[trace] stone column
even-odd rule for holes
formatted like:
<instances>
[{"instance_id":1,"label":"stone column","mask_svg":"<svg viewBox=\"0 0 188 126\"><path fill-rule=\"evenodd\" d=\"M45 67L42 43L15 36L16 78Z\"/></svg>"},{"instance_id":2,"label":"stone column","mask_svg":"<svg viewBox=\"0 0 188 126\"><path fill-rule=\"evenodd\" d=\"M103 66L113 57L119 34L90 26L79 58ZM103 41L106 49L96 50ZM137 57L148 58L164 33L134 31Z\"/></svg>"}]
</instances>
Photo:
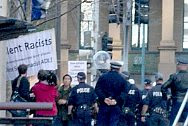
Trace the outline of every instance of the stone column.
<instances>
[{"instance_id":1,"label":"stone column","mask_svg":"<svg viewBox=\"0 0 188 126\"><path fill-rule=\"evenodd\" d=\"M60 79L62 82L62 78L68 71L68 62L70 58L73 60L78 60L79 50L80 32L80 10L81 12L80 7L79 5L78 7L69 13L66 14L61 17L61 39L60 62ZM62 5L61 6L61 13L64 13L70 10L74 7L78 5L81 1L82 0L70 0L68 1L64 1Z\"/></svg>"},{"instance_id":2,"label":"stone column","mask_svg":"<svg viewBox=\"0 0 188 126\"><path fill-rule=\"evenodd\" d=\"M61 44L61 67L60 78L61 76L60 80L62 83L62 78L64 75L68 73L68 67L69 53L69 49L72 47L68 44Z\"/></svg>"},{"instance_id":3,"label":"stone column","mask_svg":"<svg viewBox=\"0 0 188 126\"><path fill-rule=\"evenodd\" d=\"M5 42L1 41L0 42L0 52L2 61L1 59L0 62L0 102L5 102L6 100L6 55ZM8 0L1 0L0 3L0 16L2 16L7 17L8 13L7 9L8 11L7 4ZM5 111L0 111L0 117L5 117L6 115Z\"/></svg>"},{"instance_id":4,"label":"stone column","mask_svg":"<svg viewBox=\"0 0 188 126\"><path fill-rule=\"evenodd\" d=\"M166 80L169 76L169 74L174 73L176 69L175 58L175 53L176 49L175 42L173 38L174 28L174 0L162 0L162 40L160 41L160 45L158 49L159 49L160 53L160 58L158 66L158 71L164 74L164 80Z\"/></svg>"},{"instance_id":5,"label":"stone column","mask_svg":"<svg viewBox=\"0 0 188 126\"><path fill-rule=\"evenodd\" d=\"M121 61L122 59L122 50L123 46L121 45L123 45L120 34L120 29L121 25L117 25L116 23L110 23L109 26L109 36L113 38L113 45L112 43L113 47L113 52L112 50L113 57L112 55L112 60L117 60Z\"/></svg>"},{"instance_id":6,"label":"stone column","mask_svg":"<svg viewBox=\"0 0 188 126\"><path fill-rule=\"evenodd\" d=\"M67 70L68 66L67 68L68 56L69 54L68 53L70 48L65 48L68 47L68 27L67 22L68 24L68 18L67 14L66 14L62 16L61 19L61 27L60 25L61 29L60 27L61 32L60 49L60 59L59 63L60 69L59 67L60 71L60 77L59 75L60 79L59 77L60 82L62 82L62 79L63 75L67 73ZM62 5L61 6L61 13L64 13L68 11L68 1L64 1Z\"/></svg>"}]
</instances>

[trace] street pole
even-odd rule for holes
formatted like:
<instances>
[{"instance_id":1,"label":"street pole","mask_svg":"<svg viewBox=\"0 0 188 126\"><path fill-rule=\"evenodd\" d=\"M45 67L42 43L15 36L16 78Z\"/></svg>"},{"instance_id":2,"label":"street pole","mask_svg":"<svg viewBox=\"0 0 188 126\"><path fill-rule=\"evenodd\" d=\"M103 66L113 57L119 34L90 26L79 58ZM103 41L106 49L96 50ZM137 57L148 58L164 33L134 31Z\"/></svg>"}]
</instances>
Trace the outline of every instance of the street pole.
<instances>
[{"instance_id":1,"label":"street pole","mask_svg":"<svg viewBox=\"0 0 188 126\"><path fill-rule=\"evenodd\" d=\"M143 23L143 35L142 48L142 59L141 72L141 84L144 84L145 72L145 26Z\"/></svg>"},{"instance_id":2,"label":"street pole","mask_svg":"<svg viewBox=\"0 0 188 126\"><path fill-rule=\"evenodd\" d=\"M145 26L143 23L143 35L142 48L141 59L142 57L141 70L141 85L145 84L144 83L145 73ZM141 14L140 1L140 0L138 1L140 2L136 4L138 4L138 12L139 10L138 15L138 47L140 47L140 42L141 44L140 37L140 32L141 20L140 22L141 16L140 18Z\"/></svg>"},{"instance_id":3,"label":"street pole","mask_svg":"<svg viewBox=\"0 0 188 126\"><path fill-rule=\"evenodd\" d=\"M131 24L131 10L132 0L124 0L124 4L123 7L124 5L123 14L123 45L124 43L123 48L124 46L123 51L123 63L124 61L123 69L124 71L128 71L128 60L129 44L129 27ZM126 5L126 10L125 8Z\"/></svg>"},{"instance_id":4,"label":"street pole","mask_svg":"<svg viewBox=\"0 0 188 126\"><path fill-rule=\"evenodd\" d=\"M140 48L140 15L141 17L140 12L141 14L140 8L140 0L139 1L139 3L135 3L138 4L138 48Z\"/></svg>"}]
</instances>

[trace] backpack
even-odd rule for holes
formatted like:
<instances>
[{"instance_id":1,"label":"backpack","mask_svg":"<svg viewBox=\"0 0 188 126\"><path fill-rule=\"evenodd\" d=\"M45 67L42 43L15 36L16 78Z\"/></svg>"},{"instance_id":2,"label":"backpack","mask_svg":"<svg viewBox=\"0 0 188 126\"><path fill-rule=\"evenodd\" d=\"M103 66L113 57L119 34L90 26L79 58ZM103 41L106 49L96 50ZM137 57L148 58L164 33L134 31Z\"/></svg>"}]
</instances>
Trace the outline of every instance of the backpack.
<instances>
[{"instance_id":1,"label":"backpack","mask_svg":"<svg viewBox=\"0 0 188 126\"><path fill-rule=\"evenodd\" d=\"M17 81L16 89L15 90L12 95L10 99L10 102L27 102L27 100L26 100L20 96L19 92L18 91L19 85L20 87L20 82L22 78L22 76L20 76ZM7 110L13 115L11 116L18 117L23 117L27 115L27 111L25 110Z\"/></svg>"}]
</instances>

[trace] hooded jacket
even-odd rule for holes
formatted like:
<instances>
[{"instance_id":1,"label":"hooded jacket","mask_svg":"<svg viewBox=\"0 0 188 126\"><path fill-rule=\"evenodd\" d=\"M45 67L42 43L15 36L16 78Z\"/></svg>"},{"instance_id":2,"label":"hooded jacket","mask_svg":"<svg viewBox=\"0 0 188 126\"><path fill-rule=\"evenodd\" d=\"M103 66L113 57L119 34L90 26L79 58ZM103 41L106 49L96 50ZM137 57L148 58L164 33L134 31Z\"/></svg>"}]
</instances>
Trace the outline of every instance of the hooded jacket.
<instances>
[{"instance_id":1,"label":"hooded jacket","mask_svg":"<svg viewBox=\"0 0 188 126\"><path fill-rule=\"evenodd\" d=\"M56 116L57 114L56 99L58 96L58 92L55 86L54 85L50 85L39 82L35 84L32 88L32 92L33 92L35 96L36 102L51 102L53 103L53 107L52 110L38 110L36 111L36 115L43 116Z\"/></svg>"}]
</instances>

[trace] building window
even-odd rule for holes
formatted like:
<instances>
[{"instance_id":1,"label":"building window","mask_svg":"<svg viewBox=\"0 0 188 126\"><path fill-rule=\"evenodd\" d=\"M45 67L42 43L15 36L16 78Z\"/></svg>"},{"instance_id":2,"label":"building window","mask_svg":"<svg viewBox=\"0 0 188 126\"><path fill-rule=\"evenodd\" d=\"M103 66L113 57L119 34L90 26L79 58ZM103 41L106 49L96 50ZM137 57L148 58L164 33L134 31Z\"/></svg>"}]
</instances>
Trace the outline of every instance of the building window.
<instances>
[{"instance_id":1,"label":"building window","mask_svg":"<svg viewBox=\"0 0 188 126\"><path fill-rule=\"evenodd\" d=\"M184 30L183 43L183 49L188 49L188 0L184 0Z\"/></svg>"},{"instance_id":2,"label":"building window","mask_svg":"<svg viewBox=\"0 0 188 126\"><path fill-rule=\"evenodd\" d=\"M140 35L139 32L139 26L136 22L135 24L135 5L136 5L135 1L131 2L133 3L132 6L132 32L131 41L132 39L131 45L132 49L138 49L142 48L143 37L144 37L145 45L146 49L147 48L148 38L148 24L141 24L140 27ZM143 35L143 28L145 31L145 35Z\"/></svg>"}]
</instances>

